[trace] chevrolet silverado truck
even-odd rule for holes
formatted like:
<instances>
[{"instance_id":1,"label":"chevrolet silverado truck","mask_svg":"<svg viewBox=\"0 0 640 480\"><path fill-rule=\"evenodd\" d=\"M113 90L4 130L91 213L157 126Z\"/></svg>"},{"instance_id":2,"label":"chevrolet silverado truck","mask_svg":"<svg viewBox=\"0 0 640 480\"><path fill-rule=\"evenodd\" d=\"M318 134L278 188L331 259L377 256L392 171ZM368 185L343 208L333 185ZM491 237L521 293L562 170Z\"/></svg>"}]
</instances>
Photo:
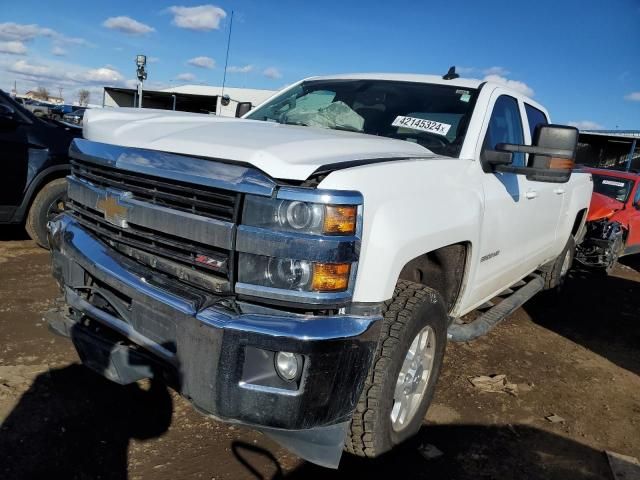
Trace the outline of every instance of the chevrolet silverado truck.
<instances>
[{"instance_id":1,"label":"chevrolet silverado truck","mask_svg":"<svg viewBox=\"0 0 640 480\"><path fill-rule=\"evenodd\" d=\"M122 385L150 377L168 382L200 411L215 418L263 430L302 458L336 468L343 451L374 458L418 432L432 398L448 341L467 341L485 333L537 291L558 286L572 263L576 239L581 236L592 190L591 175L572 170L577 138L575 128L552 125L545 107L502 84L459 78L451 72L446 76L371 74L308 78L291 86L239 118L136 109L87 110L82 138L72 143L67 211L49 223L53 273L63 291L65 305L48 315L51 329L72 339L84 364ZM467 324L458 319L502 293L504 300Z\"/></svg>"}]
</instances>

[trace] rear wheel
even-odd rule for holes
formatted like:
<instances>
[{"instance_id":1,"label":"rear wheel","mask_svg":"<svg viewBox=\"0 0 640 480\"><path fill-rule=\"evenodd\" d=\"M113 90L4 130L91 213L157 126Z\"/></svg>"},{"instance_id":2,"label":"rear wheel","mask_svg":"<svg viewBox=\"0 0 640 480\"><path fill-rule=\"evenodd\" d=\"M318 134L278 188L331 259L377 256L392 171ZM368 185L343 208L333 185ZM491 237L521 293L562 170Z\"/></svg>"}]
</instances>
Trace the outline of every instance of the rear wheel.
<instances>
[{"instance_id":1,"label":"rear wheel","mask_svg":"<svg viewBox=\"0 0 640 480\"><path fill-rule=\"evenodd\" d=\"M361 456L376 457L417 433L433 397L445 350L448 319L442 298L435 290L409 281L400 281L396 287L393 298L385 303L383 323L373 363L351 422L346 441L346 451Z\"/></svg>"},{"instance_id":2,"label":"rear wheel","mask_svg":"<svg viewBox=\"0 0 640 480\"><path fill-rule=\"evenodd\" d=\"M63 211L67 200L67 182L65 178L56 179L46 184L37 194L29 210L25 226L28 234L37 244L44 248L48 248L47 227L47 222Z\"/></svg>"},{"instance_id":3,"label":"rear wheel","mask_svg":"<svg viewBox=\"0 0 640 480\"><path fill-rule=\"evenodd\" d=\"M573 263L576 248L573 236L570 236L565 247L559 256L554 261L542 266L540 269L540 273L545 282L544 289L547 290L561 287Z\"/></svg>"}]
</instances>

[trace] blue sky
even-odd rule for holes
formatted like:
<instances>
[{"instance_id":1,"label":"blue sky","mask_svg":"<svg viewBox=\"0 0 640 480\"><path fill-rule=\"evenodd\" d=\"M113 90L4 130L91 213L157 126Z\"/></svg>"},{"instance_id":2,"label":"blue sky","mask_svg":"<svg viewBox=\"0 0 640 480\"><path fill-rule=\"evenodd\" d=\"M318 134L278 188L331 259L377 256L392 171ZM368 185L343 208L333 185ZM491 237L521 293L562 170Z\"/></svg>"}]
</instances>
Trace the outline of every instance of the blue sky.
<instances>
[{"instance_id":1,"label":"blue sky","mask_svg":"<svg viewBox=\"0 0 640 480\"><path fill-rule=\"evenodd\" d=\"M493 0L445 2L396 1L392 2L255 0L223 1L212 3L180 1L71 1L49 2L22 0L0 10L0 88L9 91L16 80L19 93L42 84L56 94L61 86L67 101L75 100L79 88L90 88L93 102L101 102L101 85L134 85L134 56L140 52L149 56L149 88L197 83L221 85L230 15L234 10L233 30L227 84L232 86L277 89L302 77L318 74L372 71L424 73L443 73L454 64L465 76L483 78L489 75L529 92L549 109L554 121L594 128L639 129L640 121L640 0L538 0L531 2Z\"/></svg>"}]
</instances>

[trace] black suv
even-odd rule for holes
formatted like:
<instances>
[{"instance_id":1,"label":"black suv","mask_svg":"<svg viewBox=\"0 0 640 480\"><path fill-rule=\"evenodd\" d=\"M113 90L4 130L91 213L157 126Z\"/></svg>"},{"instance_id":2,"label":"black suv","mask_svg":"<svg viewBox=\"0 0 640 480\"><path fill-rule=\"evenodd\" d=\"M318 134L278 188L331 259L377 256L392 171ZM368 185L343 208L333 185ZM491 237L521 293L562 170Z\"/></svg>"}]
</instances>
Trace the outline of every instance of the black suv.
<instances>
[{"instance_id":1,"label":"black suv","mask_svg":"<svg viewBox=\"0 0 640 480\"><path fill-rule=\"evenodd\" d=\"M48 220L63 209L66 196L66 176L70 169L68 154L69 145L73 138L81 136L81 128L35 116L19 104L6 93L0 89L0 224L12 224L25 222L26 229L31 238L44 248L48 247L46 224Z\"/></svg>"}]
</instances>

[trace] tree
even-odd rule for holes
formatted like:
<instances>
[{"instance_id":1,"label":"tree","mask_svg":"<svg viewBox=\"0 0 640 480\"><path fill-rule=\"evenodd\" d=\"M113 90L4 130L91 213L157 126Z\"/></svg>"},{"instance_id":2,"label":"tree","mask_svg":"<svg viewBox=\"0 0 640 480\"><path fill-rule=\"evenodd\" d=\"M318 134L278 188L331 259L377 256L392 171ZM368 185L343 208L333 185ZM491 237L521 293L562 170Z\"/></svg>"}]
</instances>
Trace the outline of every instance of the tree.
<instances>
[{"instance_id":1,"label":"tree","mask_svg":"<svg viewBox=\"0 0 640 480\"><path fill-rule=\"evenodd\" d=\"M78 91L78 101L80 105L81 106L87 106L90 98L90 91L86 89L82 89Z\"/></svg>"},{"instance_id":2,"label":"tree","mask_svg":"<svg viewBox=\"0 0 640 480\"><path fill-rule=\"evenodd\" d=\"M40 99L46 101L49 99L49 92L47 88L45 87L40 87L42 86L38 87L37 88L34 95L35 97Z\"/></svg>"}]
</instances>

